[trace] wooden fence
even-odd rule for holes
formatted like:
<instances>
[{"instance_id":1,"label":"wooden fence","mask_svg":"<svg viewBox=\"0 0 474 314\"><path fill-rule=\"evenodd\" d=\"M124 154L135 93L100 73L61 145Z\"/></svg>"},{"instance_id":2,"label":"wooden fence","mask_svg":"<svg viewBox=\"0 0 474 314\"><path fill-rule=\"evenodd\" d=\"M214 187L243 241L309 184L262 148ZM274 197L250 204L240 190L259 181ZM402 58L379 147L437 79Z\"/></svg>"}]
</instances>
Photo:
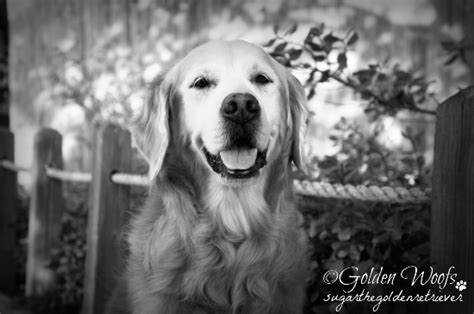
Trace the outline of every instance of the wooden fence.
<instances>
[{"instance_id":1,"label":"wooden fence","mask_svg":"<svg viewBox=\"0 0 474 314\"><path fill-rule=\"evenodd\" d=\"M24 169L13 164L13 134L7 130L0 130L0 205L0 291L9 293L14 290L15 206L17 181L16 171L30 171L33 176L33 181L29 217L26 294L31 295L42 295L54 286L54 274L47 266L50 250L59 245L61 215L65 207L62 191L62 181L90 182L90 206L88 218L87 249L84 289L83 313L102 313L117 274L123 266L123 249L120 245L121 229L124 223L129 202L129 185L148 186L147 177L130 174L131 147L130 134L116 126L106 125L98 130L94 145L93 174L63 171L61 135L52 129L43 129L35 136L34 163L32 169ZM444 272L453 265L460 278L474 285L474 86L459 92L438 107L435 141L435 154L431 204L431 263L437 272ZM365 200L393 202L428 202L427 195L417 190L344 186L333 186L315 183L295 182L295 188L298 193L313 197L355 198ZM452 303L438 302L430 309L430 313L472 313L474 309L474 289L468 287L463 296L464 302Z\"/></svg>"}]
</instances>

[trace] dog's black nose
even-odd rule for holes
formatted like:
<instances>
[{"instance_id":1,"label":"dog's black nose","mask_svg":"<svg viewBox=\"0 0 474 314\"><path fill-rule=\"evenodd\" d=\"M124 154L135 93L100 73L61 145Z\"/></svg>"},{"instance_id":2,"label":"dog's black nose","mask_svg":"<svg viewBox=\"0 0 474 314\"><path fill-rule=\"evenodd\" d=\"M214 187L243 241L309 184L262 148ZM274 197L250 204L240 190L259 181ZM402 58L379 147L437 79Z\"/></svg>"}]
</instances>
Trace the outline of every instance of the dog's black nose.
<instances>
[{"instance_id":1,"label":"dog's black nose","mask_svg":"<svg viewBox=\"0 0 474 314\"><path fill-rule=\"evenodd\" d=\"M258 101L252 94L246 93L234 93L227 96L223 101L221 108L221 113L223 117L232 121L243 124L251 121L257 118L260 114L260 107Z\"/></svg>"}]
</instances>

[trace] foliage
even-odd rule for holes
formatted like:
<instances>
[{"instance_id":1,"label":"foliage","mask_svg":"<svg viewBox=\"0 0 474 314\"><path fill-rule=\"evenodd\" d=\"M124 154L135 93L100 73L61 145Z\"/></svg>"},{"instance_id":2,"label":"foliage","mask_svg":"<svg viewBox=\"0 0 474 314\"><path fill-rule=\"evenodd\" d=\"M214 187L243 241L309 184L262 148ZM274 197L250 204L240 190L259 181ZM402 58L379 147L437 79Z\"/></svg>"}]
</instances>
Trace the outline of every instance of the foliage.
<instances>
[{"instance_id":1,"label":"foliage","mask_svg":"<svg viewBox=\"0 0 474 314\"><path fill-rule=\"evenodd\" d=\"M445 61L445 65L450 65L459 59L465 64L469 65L468 59L465 55L474 49L474 47L468 43L467 43L465 39L457 41L451 40L447 40L440 43L447 57Z\"/></svg>"},{"instance_id":2,"label":"foliage","mask_svg":"<svg viewBox=\"0 0 474 314\"><path fill-rule=\"evenodd\" d=\"M323 300L326 294L341 294L344 287L340 285L328 285L323 282L323 275L328 270L340 271L349 266L354 266L360 268L358 274L368 273L371 268L378 270L383 266L385 272L398 272L406 266L411 265L416 265L421 269L425 269L429 263L429 209L427 205L413 205L393 206L378 203L368 204L357 202L326 200L311 201L307 200L301 200L308 225L308 231L312 247L312 274L308 287L308 296L307 313L333 313L335 304L329 304ZM417 293L423 292L423 287L395 286L358 285L354 293L360 292L362 288L368 289L375 294L387 294L400 288ZM340 313L371 313L370 303L362 304L349 304ZM418 313L423 312L418 304L409 304L410 311L405 310L400 313ZM387 303L381 306L386 310L394 310L407 305Z\"/></svg>"},{"instance_id":3,"label":"foliage","mask_svg":"<svg viewBox=\"0 0 474 314\"><path fill-rule=\"evenodd\" d=\"M379 63L371 64L352 73L348 69L348 58L347 53L359 39L358 34L353 31L348 33L343 37L335 35L332 31L326 31L324 24L312 27L302 43L290 41L289 36L295 32L297 28L296 24L287 31L280 35L278 26L274 28L275 36L265 46L272 47L270 54L277 60L284 65L291 68L305 70L308 74L305 85L308 91L309 100L315 95L317 85L332 79L350 88L359 94L367 103L366 111L374 111L378 114L395 114L399 111L404 109L423 113L434 114L434 112L422 108L434 95L427 90L430 82L426 82L422 76L416 74L414 70L409 71L400 69L399 64L389 65L389 60Z\"/></svg>"},{"instance_id":4,"label":"foliage","mask_svg":"<svg viewBox=\"0 0 474 314\"><path fill-rule=\"evenodd\" d=\"M56 297L58 304L67 306L78 309L82 301L83 291L84 267L86 252L86 239L88 210L87 205L83 200L87 199L88 191L88 185L78 184L68 184L65 188L65 199L67 199L67 210L64 212L61 223L62 227L60 236L61 246L55 249L51 253L51 257L50 268L55 269L57 285L56 290L51 295Z\"/></svg>"},{"instance_id":5,"label":"foliage","mask_svg":"<svg viewBox=\"0 0 474 314\"><path fill-rule=\"evenodd\" d=\"M335 126L330 139L340 150L333 156L327 156L321 160L313 159L313 165L318 167L320 174L318 179L333 183L360 185L386 185L412 187L417 186L428 187L429 172L422 153L418 149L418 145L424 133L413 134L412 128L408 128L401 134L411 142L411 150L393 151L386 147L379 138L384 130L384 124L374 120L371 132L363 132L361 126L342 118Z\"/></svg>"}]
</instances>

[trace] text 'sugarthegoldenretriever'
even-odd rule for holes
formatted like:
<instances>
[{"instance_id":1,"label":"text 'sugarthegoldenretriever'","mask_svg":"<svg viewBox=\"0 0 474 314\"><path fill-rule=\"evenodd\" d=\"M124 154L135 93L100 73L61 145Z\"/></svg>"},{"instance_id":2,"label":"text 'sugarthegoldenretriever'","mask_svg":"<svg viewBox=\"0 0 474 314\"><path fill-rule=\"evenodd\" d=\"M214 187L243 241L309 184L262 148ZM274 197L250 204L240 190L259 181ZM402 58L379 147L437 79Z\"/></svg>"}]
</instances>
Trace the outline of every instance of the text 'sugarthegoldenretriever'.
<instances>
[{"instance_id":1,"label":"text 'sugarthegoldenretriever'","mask_svg":"<svg viewBox=\"0 0 474 314\"><path fill-rule=\"evenodd\" d=\"M301 229L302 220L293 203L291 162L304 171L302 144L307 115L305 92L297 79L259 47L242 41L217 41L205 44L195 49L163 76L153 82L149 99L133 131L136 143L148 161L153 182L147 203L132 220L128 236L129 249L124 294L127 299L127 311L133 313L274 313L295 314L303 311L307 270L305 237Z\"/></svg>"}]
</instances>

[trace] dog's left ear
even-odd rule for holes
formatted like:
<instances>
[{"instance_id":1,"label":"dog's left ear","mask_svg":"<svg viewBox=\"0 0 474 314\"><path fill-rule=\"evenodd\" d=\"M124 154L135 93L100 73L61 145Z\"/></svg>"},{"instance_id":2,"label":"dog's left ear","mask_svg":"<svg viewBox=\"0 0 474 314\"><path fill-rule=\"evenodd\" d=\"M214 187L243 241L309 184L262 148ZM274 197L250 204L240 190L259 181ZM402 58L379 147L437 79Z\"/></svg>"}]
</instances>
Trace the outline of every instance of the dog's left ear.
<instances>
[{"instance_id":1,"label":"dog's left ear","mask_svg":"<svg viewBox=\"0 0 474 314\"><path fill-rule=\"evenodd\" d=\"M307 107L307 98L303 87L299 81L287 70L289 113L288 119L291 119L290 123L292 131L292 145L291 158L297 167L306 174L308 174L304 151L304 141L309 114L309 111Z\"/></svg>"},{"instance_id":2,"label":"dog's left ear","mask_svg":"<svg viewBox=\"0 0 474 314\"><path fill-rule=\"evenodd\" d=\"M149 175L151 179L157 176L162 166L169 143L170 138L170 134L168 122L169 114L170 84L167 84L164 75L155 79L151 84L149 91L148 98L140 115L136 117L131 131L140 152L149 163Z\"/></svg>"}]
</instances>

